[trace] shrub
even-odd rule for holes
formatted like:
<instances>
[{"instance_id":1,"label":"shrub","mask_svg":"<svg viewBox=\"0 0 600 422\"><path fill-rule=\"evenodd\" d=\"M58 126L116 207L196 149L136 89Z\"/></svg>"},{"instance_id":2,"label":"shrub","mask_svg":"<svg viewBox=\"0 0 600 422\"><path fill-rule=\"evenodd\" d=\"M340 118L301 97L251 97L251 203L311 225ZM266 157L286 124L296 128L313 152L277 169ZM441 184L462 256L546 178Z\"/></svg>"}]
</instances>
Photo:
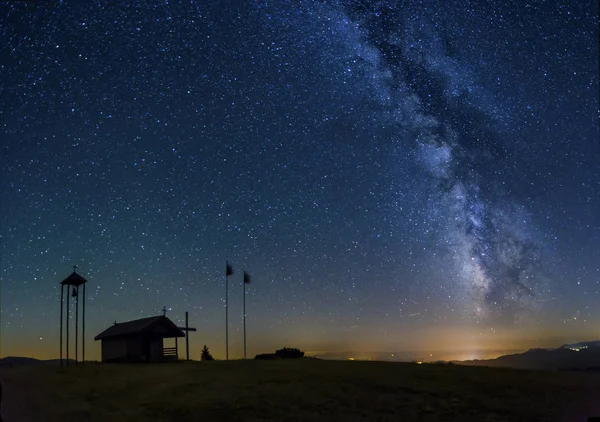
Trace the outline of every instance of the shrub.
<instances>
[{"instance_id":1,"label":"shrub","mask_svg":"<svg viewBox=\"0 0 600 422\"><path fill-rule=\"evenodd\" d=\"M205 344L204 346L201 353L201 360L211 361L214 360L213 356L211 355L207 346Z\"/></svg>"},{"instance_id":2,"label":"shrub","mask_svg":"<svg viewBox=\"0 0 600 422\"><path fill-rule=\"evenodd\" d=\"M300 358L304 357L304 352L303 352L296 348L289 348L283 347L285 348L280 349L275 352L276 356L283 358Z\"/></svg>"},{"instance_id":3,"label":"shrub","mask_svg":"<svg viewBox=\"0 0 600 422\"><path fill-rule=\"evenodd\" d=\"M257 354L254 359L257 360L276 360L280 357L273 353L265 353L263 354Z\"/></svg>"}]
</instances>

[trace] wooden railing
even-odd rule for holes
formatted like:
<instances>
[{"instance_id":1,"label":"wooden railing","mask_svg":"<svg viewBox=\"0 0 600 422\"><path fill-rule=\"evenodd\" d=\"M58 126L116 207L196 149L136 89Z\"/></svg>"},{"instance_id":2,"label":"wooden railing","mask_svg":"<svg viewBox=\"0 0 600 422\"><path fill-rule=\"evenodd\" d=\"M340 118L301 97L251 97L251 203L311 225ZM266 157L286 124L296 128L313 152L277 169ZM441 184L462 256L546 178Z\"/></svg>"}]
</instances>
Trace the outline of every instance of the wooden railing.
<instances>
[{"instance_id":1,"label":"wooden railing","mask_svg":"<svg viewBox=\"0 0 600 422\"><path fill-rule=\"evenodd\" d=\"M177 348L175 347L171 347L167 348L163 348L163 357L172 356L176 357L177 355Z\"/></svg>"}]
</instances>

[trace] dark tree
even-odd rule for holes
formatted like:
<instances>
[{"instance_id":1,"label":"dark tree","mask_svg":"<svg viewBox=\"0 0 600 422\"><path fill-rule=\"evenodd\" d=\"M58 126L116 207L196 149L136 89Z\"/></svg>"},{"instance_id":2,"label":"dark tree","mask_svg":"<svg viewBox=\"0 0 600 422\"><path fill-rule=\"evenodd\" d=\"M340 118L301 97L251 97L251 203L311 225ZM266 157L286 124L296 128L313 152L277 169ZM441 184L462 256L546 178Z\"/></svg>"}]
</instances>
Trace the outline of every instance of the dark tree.
<instances>
[{"instance_id":1,"label":"dark tree","mask_svg":"<svg viewBox=\"0 0 600 422\"><path fill-rule=\"evenodd\" d=\"M213 356L211 355L207 346L205 344L204 346L201 353L201 360L211 361L214 360Z\"/></svg>"},{"instance_id":2,"label":"dark tree","mask_svg":"<svg viewBox=\"0 0 600 422\"><path fill-rule=\"evenodd\" d=\"M266 353L262 354L257 354L255 357L256 360L276 360L281 358L276 355L277 354L271 353Z\"/></svg>"},{"instance_id":3,"label":"dark tree","mask_svg":"<svg viewBox=\"0 0 600 422\"><path fill-rule=\"evenodd\" d=\"M288 348L284 347L284 348L278 350L274 353L279 357L284 358L300 358L304 357L304 352L303 352L296 348Z\"/></svg>"}]
</instances>

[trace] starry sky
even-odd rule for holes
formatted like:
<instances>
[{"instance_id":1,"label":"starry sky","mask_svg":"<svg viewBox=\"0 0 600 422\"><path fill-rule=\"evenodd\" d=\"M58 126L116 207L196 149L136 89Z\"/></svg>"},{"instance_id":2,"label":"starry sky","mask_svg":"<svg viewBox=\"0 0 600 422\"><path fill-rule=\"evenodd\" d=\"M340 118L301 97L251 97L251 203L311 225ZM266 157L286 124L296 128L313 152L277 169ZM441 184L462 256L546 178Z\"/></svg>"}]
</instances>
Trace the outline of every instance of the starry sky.
<instances>
[{"instance_id":1,"label":"starry sky","mask_svg":"<svg viewBox=\"0 0 600 422\"><path fill-rule=\"evenodd\" d=\"M464 358L483 357L488 350L525 349L600 338L600 178L598 52L598 5L594 2L540 1L233 1L83 1L2 2L0 6L1 288L1 354L57 358L60 284L74 266L87 280L87 358L99 359L99 346L92 337L114 322L160 314L162 308L179 325L190 311L192 358L206 343L217 358L225 357L225 261L233 266L229 295L230 357L242 356L242 270L253 275L247 290L248 355L293 345L311 353L350 351L430 351L440 358L456 352Z\"/></svg>"}]
</instances>

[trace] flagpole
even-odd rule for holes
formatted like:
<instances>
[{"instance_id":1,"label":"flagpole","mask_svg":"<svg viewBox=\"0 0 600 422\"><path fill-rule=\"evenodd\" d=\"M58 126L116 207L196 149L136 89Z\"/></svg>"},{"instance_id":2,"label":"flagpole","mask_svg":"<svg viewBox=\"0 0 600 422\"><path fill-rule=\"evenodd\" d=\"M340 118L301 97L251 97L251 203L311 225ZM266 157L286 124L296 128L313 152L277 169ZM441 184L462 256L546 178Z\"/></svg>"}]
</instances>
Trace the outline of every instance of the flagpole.
<instances>
[{"instance_id":1,"label":"flagpole","mask_svg":"<svg viewBox=\"0 0 600 422\"><path fill-rule=\"evenodd\" d=\"M230 270L229 269L229 265L227 260L226 262L226 302L225 306L226 310L226 360L228 360L228 309L228 279Z\"/></svg>"},{"instance_id":2,"label":"flagpole","mask_svg":"<svg viewBox=\"0 0 600 422\"><path fill-rule=\"evenodd\" d=\"M246 284L248 284L251 282L251 278L249 274L245 271L243 273L243 309L243 325L244 347L244 359L248 358L247 357L246 328Z\"/></svg>"},{"instance_id":3,"label":"flagpole","mask_svg":"<svg viewBox=\"0 0 600 422\"><path fill-rule=\"evenodd\" d=\"M243 280L243 319L244 339L244 359L246 359L246 299L245 301L246 293L246 280Z\"/></svg>"},{"instance_id":4,"label":"flagpole","mask_svg":"<svg viewBox=\"0 0 600 422\"><path fill-rule=\"evenodd\" d=\"M67 304L66 321L66 366L69 366L69 326L70 310L70 306L69 299L71 294L70 289L70 285L67 285L67 291L66 300Z\"/></svg>"}]
</instances>

